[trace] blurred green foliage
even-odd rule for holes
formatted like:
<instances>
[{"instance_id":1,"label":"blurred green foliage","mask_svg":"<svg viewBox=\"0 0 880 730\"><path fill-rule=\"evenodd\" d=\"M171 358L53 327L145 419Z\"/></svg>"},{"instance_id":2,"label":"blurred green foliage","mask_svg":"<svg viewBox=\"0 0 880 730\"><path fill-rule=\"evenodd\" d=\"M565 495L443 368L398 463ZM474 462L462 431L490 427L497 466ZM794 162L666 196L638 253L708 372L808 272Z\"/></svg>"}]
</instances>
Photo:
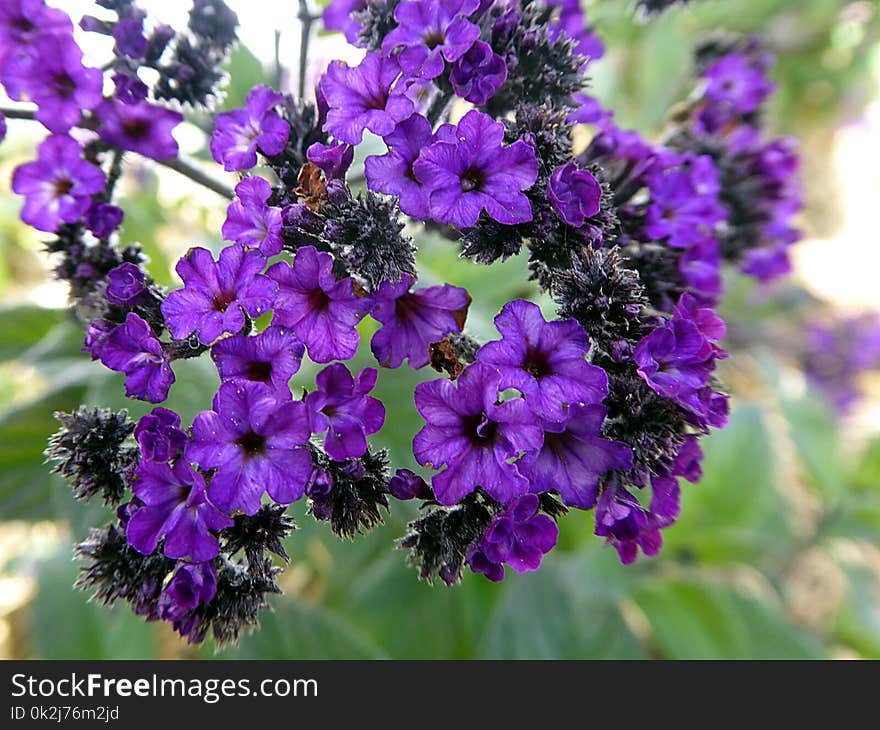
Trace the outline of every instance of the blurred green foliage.
<instances>
[{"instance_id":1,"label":"blurred green foliage","mask_svg":"<svg viewBox=\"0 0 880 730\"><path fill-rule=\"evenodd\" d=\"M398 504L385 525L353 542L340 542L296 504L292 509L299 526L286 545L292 560L281 580L287 595L274 601L259 630L217 656L257 658L811 658L841 655L880 656L880 438L861 445L846 437L821 401L773 351L739 350L724 374L735 395L730 427L706 439L705 478L697 485L683 484L682 519L667 532L664 553L625 568L592 532L592 515L574 511L561 521L560 544L537 573L510 576L501 586L469 574L456 589L422 584L393 545L418 506ZM17 222L18 202L0 180L0 296L11 305L0 313L0 516L4 520L49 520L69 526L69 537L52 543L47 555L20 556L2 570L35 577L36 594L25 607L16 654L44 658L106 658L216 655L210 641L198 649L182 645L167 628L142 622L124 607L107 611L71 588L76 574L69 546L110 516L103 507L79 504L41 461L46 438L56 428L51 413L85 403L128 409L137 418L148 406L124 399L121 379L80 355L81 329L62 311L23 303L22 290L43 283L47 273L31 266L28 276L9 278L26 261L36 261L37 238ZM633 20L625 0L602 0L590 12L611 51L596 71L596 93L617 110L621 122L647 131L661 124L667 107L688 92L691 49L704 30L764 30L780 56L774 125L788 132L822 131L858 110L868 97L868 74L880 22L875 3L817 0L802 4L775 0L706 1L643 26ZM126 169L138 182L123 188L124 241L141 241L151 258L150 271L161 284L173 285L172 263L188 244L183 234L215 242L222 201L169 200L155 171L130 161ZM477 336L491 336L493 315L509 298L539 296L520 258L486 269L460 260L450 243L417 230L424 284L448 281L468 288L474 297L468 326ZM396 465L415 468L409 442L421 423L412 401L413 386L433 371L381 371L376 394L384 401L389 418L375 441L390 450ZM187 420L209 404L218 382L209 360L178 362L170 403ZM752 286L734 278L724 315L754 328L780 314L772 300L756 300ZM243 47L231 58L228 108L240 104L248 89L264 77L258 60ZM374 325L367 320L354 368L373 365L367 344ZM29 151L8 142L0 152L0 171ZM316 369L306 366L293 382L309 388Z\"/></svg>"}]
</instances>

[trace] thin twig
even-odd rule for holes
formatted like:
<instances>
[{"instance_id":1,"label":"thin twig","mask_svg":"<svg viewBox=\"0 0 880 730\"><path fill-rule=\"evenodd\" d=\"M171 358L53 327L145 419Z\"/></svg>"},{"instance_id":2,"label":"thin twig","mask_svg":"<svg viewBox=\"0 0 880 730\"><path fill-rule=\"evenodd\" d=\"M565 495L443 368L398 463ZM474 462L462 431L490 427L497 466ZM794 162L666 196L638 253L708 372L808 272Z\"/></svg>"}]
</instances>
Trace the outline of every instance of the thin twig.
<instances>
[{"instance_id":1,"label":"thin twig","mask_svg":"<svg viewBox=\"0 0 880 730\"><path fill-rule=\"evenodd\" d=\"M204 172L193 163L181 157L161 160L154 160L159 164L183 175L223 197L230 200L235 196L232 188ZM29 109L10 108L0 107L0 112L4 117L12 119L35 120L35 110Z\"/></svg>"},{"instance_id":2,"label":"thin twig","mask_svg":"<svg viewBox=\"0 0 880 730\"><path fill-rule=\"evenodd\" d=\"M313 15L310 9L308 0L299 0L299 9L298 18L301 24L301 32L299 62L298 75L298 97L301 101L305 96L306 80L306 68L308 53L308 49L310 42L312 25L319 16Z\"/></svg>"}]
</instances>

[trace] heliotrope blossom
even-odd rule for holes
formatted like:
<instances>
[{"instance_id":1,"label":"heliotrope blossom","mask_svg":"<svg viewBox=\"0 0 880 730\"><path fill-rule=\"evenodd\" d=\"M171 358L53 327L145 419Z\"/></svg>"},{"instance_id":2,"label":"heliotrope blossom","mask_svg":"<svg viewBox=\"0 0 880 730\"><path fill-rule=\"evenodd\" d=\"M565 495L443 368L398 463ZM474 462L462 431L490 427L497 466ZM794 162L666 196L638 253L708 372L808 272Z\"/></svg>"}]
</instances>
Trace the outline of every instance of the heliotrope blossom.
<instances>
[{"instance_id":1,"label":"heliotrope blossom","mask_svg":"<svg viewBox=\"0 0 880 730\"><path fill-rule=\"evenodd\" d=\"M382 136L392 132L395 126L413 113L416 107L407 94L406 84L401 78L400 64L396 59L376 53L368 53L357 67L351 67L343 61L332 61L320 83L320 90L328 106L324 129L339 140L354 145L360 144L365 129Z\"/></svg>"},{"instance_id":2,"label":"heliotrope blossom","mask_svg":"<svg viewBox=\"0 0 880 730\"><path fill-rule=\"evenodd\" d=\"M504 125L481 112L472 109L457 124L455 141L438 141L428 146L412 166L416 179L426 188L431 216L439 222L453 224L463 228L473 226L483 210L491 217L502 223L513 224L532 220L531 204L523 191L531 187L537 179L538 165L533 148L522 139L503 147Z\"/></svg>"},{"instance_id":3,"label":"heliotrope blossom","mask_svg":"<svg viewBox=\"0 0 880 730\"><path fill-rule=\"evenodd\" d=\"M596 504L599 477L602 473L616 470L627 471L632 467L633 457L630 447L618 441L609 440L601 437L601 430L607 411L605 405L572 405L566 421L545 424L544 444L540 450L528 453L523 457L518 466L520 473L530 480L532 492L558 491L566 505L583 509L592 509Z\"/></svg>"},{"instance_id":4,"label":"heliotrope blossom","mask_svg":"<svg viewBox=\"0 0 880 730\"><path fill-rule=\"evenodd\" d=\"M479 7L479 0L407 0L395 6L394 15L397 25L383 40L382 49L387 54L397 49L402 49L397 57L403 72L411 76L432 79L442 74L445 66L444 61L455 62L471 48L480 35L479 27L467 19Z\"/></svg>"},{"instance_id":5,"label":"heliotrope blossom","mask_svg":"<svg viewBox=\"0 0 880 730\"><path fill-rule=\"evenodd\" d=\"M430 122L420 114L413 114L399 124L389 133L382 137L389 150L385 155L372 155L366 158L364 164L365 176L370 189L390 195L398 195L398 204L402 212L420 220L424 220L430 217L427 196L421 184L415 177L413 170L413 164L427 145L434 141L434 135Z\"/></svg>"},{"instance_id":6,"label":"heliotrope blossom","mask_svg":"<svg viewBox=\"0 0 880 730\"><path fill-rule=\"evenodd\" d=\"M487 529L481 541L472 547L467 561L474 572L481 573L494 582L503 580L505 563L518 572L536 570L540 565L544 554L548 553L556 544L558 536L558 527L551 517L539 513L539 498L533 494L527 494L511 501L504 512L495 517Z\"/></svg>"},{"instance_id":7,"label":"heliotrope blossom","mask_svg":"<svg viewBox=\"0 0 880 730\"><path fill-rule=\"evenodd\" d=\"M336 359L347 360L354 355L360 339L355 326L371 306L370 299L356 296L352 278L336 279L333 273L333 259L329 254L318 252L314 247L306 246L297 251L292 265L282 261L271 266L266 275L278 284L273 323L292 328L305 345L310 358L316 362L325 363Z\"/></svg>"},{"instance_id":8,"label":"heliotrope blossom","mask_svg":"<svg viewBox=\"0 0 880 730\"><path fill-rule=\"evenodd\" d=\"M138 467L133 486L133 493L143 505L136 508L128 522L127 535L131 545L147 555L155 550L160 539L165 538L162 552L170 558L187 558L197 563L214 558L219 550L218 540L211 532L230 526L233 521L217 509L207 498L204 478L183 459L170 466L165 462L143 461Z\"/></svg>"},{"instance_id":9,"label":"heliotrope blossom","mask_svg":"<svg viewBox=\"0 0 880 730\"><path fill-rule=\"evenodd\" d=\"M242 330L246 322L245 314L256 318L271 308L278 285L260 273L265 266L265 259L259 251L247 251L239 246L230 246L223 249L215 262L209 250L199 247L192 248L177 264L176 271L185 284L184 288L170 293L162 304L162 311L169 329L175 338L182 339L195 332L203 344L212 344L223 332L234 333Z\"/></svg>"},{"instance_id":10,"label":"heliotrope blossom","mask_svg":"<svg viewBox=\"0 0 880 730\"><path fill-rule=\"evenodd\" d=\"M283 244L282 235L282 217L280 208L268 205L268 201L272 194L271 185L263 178L255 176L246 178L235 186L235 198L228 207L226 219L221 230L224 239L238 243L247 248L256 248L266 257L275 255L281 252Z\"/></svg>"},{"instance_id":11,"label":"heliotrope blossom","mask_svg":"<svg viewBox=\"0 0 880 730\"><path fill-rule=\"evenodd\" d=\"M457 95L478 106L486 103L504 83L507 78L507 67L503 58L495 52L489 44L478 40L470 49L459 58L449 75L450 82Z\"/></svg>"},{"instance_id":12,"label":"heliotrope blossom","mask_svg":"<svg viewBox=\"0 0 880 730\"><path fill-rule=\"evenodd\" d=\"M12 57L4 66L2 72L3 81L10 96L16 99L27 99L36 103L38 107L36 118L52 132L63 134L79 124L83 111L93 110L103 101L102 91L103 75L101 70L84 66L82 62L83 54L71 36L56 34L41 34L35 40L31 53Z\"/></svg>"},{"instance_id":13,"label":"heliotrope blossom","mask_svg":"<svg viewBox=\"0 0 880 730\"><path fill-rule=\"evenodd\" d=\"M82 149L76 141L65 135L51 135L38 146L38 160L20 165L13 173L12 190L26 197L21 216L23 221L41 231L54 231L63 223L73 223L79 220L90 207L92 196L103 190L105 183L104 174L99 168L82 158Z\"/></svg>"},{"instance_id":14,"label":"heliotrope blossom","mask_svg":"<svg viewBox=\"0 0 880 730\"><path fill-rule=\"evenodd\" d=\"M476 353L477 361L492 365L501 375L501 388L515 388L522 393L526 404L537 415L548 420L561 420L566 418L569 407L580 403L589 404L602 402L608 392L608 376L604 370L587 362L585 358L589 350L589 338L581 325L573 320L546 322L536 304L523 300L516 300L505 305L495 319L495 324L503 339L487 343Z\"/></svg>"},{"instance_id":15,"label":"heliotrope blossom","mask_svg":"<svg viewBox=\"0 0 880 730\"><path fill-rule=\"evenodd\" d=\"M142 416L134 430L134 436L138 443L144 460L159 462L168 462L176 458L182 450L187 440L187 434L180 428L181 422L180 416L172 410L162 407L156 407L148 414Z\"/></svg>"},{"instance_id":16,"label":"heliotrope blossom","mask_svg":"<svg viewBox=\"0 0 880 730\"><path fill-rule=\"evenodd\" d=\"M553 171L548 182L547 196L557 214L569 225L576 227L582 226L587 218L595 216L600 211L601 187L590 171L580 170L572 163L567 163Z\"/></svg>"},{"instance_id":17,"label":"heliotrope blossom","mask_svg":"<svg viewBox=\"0 0 880 730\"><path fill-rule=\"evenodd\" d=\"M430 357L430 345L439 341L452 332L461 332L471 299L465 289L447 284L412 290L415 280L411 275L405 275L396 283L385 282L374 292L371 316L383 324L372 338L371 349L378 362L384 367L398 368L406 358L410 367L417 369L428 364Z\"/></svg>"},{"instance_id":18,"label":"heliotrope blossom","mask_svg":"<svg viewBox=\"0 0 880 730\"><path fill-rule=\"evenodd\" d=\"M110 303L122 306L134 306L143 300L147 292L146 276L141 268L130 262L124 262L107 273L108 283L106 293L107 298Z\"/></svg>"},{"instance_id":19,"label":"heliotrope blossom","mask_svg":"<svg viewBox=\"0 0 880 730\"><path fill-rule=\"evenodd\" d=\"M263 84L252 89L247 96L245 109L237 109L218 115L210 145L212 156L229 171L252 169L257 164L257 150L266 155L277 155L283 150L290 133L290 125L275 110L283 101L283 96Z\"/></svg>"},{"instance_id":20,"label":"heliotrope blossom","mask_svg":"<svg viewBox=\"0 0 880 730\"><path fill-rule=\"evenodd\" d=\"M117 100L103 102L96 112L101 123L98 132L103 139L110 144L159 160L176 157L178 153L178 144L172 134L173 130L183 121L183 114L143 101L135 103L123 103Z\"/></svg>"},{"instance_id":21,"label":"heliotrope blossom","mask_svg":"<svg viewBox=\"0 0 880 730\"><path fill-rule=\"evenodd\" d=\"M415 406L427 423L414 438L413 451L420 464L438 469L447 468L433 477L432 486L438 501L446 505L453 504L479 486L500 503L529 492L529 481L520 474L512 461L519 453L540 447L543 441L543 431L522 398L516 398L498 404L502 378L495 369L483 363L475 363L466 368L458 378L457 386L448 380L436 380L418 384L415 391Z\"/></svg>"},{"instance_id":22,"label":"heliotrope blossom","mask_svg":"<svg viewBox=\"0 0 880 730\"><path fill-rule=\"evenodd\" d=\"M200 412L193 421L191 441L186 446L186 456L204 469L216 469L207 490L211 500L225 511L241 510L250 516L259 510L262 494L267 493L276 502L287 504L301 498L312 472L312 459L306 446L310 433L306 407L302 402L278 400L276 391L264 383L245 381L224 382L214 399L213 410Z\"/></svg>"},{"instance_id":23,"label":"heliotrope blossom","mask_svg":"<svg viewBox=\"0 0 880 730\"><path fill-rule=\"evenodd\" d=\"M306 396L305 403L309 410L312 433L326 433L324 448L329 456L338 461L363 455L367 449L367 436L378 431L383 425L385 418L385 408L378 399L368 396L375 386L378 372L372 368L366 368L353 378L347 367L340 363L335 363L321 370L316 379L316 389Z\"/></svg>"},{"instance_id":24,"label":"heliotrope blossom","mask_svg":"<svg viewBox=\"0 0 880 730\"><path fill-rule=\"evenodd\" d=\"M115 326L103 340L99 350L101 362L108 368L126 374L125 387L127 396L158 403L167 399L168 392L175 379L168 357L159 341L148 324L140 316L133 312L129 312L123 324Z\"/></svg>"},{"instance_id":25,"label":"heliotrope blossom","mask_svg":"<svg viewBox=\"0 0 880 730\"><path fill-rule=\"evenodd\" d=\"M289 328L272 325L256 336L248 336L239 334L219 340L212 348L211 356L216 364L222 381L243 380L264 383L272 387L281 400L290 397L289 380L299 370L305 350L304 346Z\"/></svg>"}]
</instances>

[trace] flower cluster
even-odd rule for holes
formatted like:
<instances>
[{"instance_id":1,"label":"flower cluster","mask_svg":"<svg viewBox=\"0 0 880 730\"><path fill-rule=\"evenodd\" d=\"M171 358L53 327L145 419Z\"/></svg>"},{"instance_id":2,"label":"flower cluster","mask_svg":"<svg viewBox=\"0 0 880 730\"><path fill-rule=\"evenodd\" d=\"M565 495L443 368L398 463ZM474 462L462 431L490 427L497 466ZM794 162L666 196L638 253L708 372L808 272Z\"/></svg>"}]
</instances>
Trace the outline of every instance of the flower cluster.
<instances>
[{"instance_id":1,"label":"flower cluster","mask_svg":"<svg viewBox=\"0 0 880 730\"><path fill-rule=\"evenodd\" d=\"M217 165L238 175L221 231L225 244L218 251L194 245L176 263L181 286L169 293L152 282L138 249L113 246L123 213L112 203L123 151L161 159L178 153L171 131L182 117L162 100L203 105L219 91L221 61L235 41L236 18L220 0L195 0L185 31L151 24L134 2L100 2L109 17L82 19L82 28L114 37L110 95L100 70L84 67L67 16L38 2L16 1L0 13L0 78L13 98L34 100L36 116L52 133L13 178L26 222L57 237L49 244L87 328L83 351L124 377L127 396L159 405L173 395L175 361L208 355L221 381L212 401L190 423L162 404L134 423L123 413L84 410L65 415L47 453L82 498L97 494L118 507L116 520L79 546L83 586L107 603L122 598L145 618L166 620L189 641L231 641L256 622L269 594L279 592L272 555L287 559L283 540L294 527L286 508L303 499L310 515L347 539L379 524L395 500L420 500L424 509L399 542L425 579L457 583L465 568L499 582L507 571L534 571L557 542L559 518L593 509L594 533L616 548L623 563L656 553L679 512L679 481L701 478L699 438L727 422L727 399L714 376L726 327L712 309L722 295L720 268L725 259L768 279L768 258L790 243L795 161L787 142L761 143L757 110L770 91L766 59L751 40L704 45L697 58L701 82L686 118L661 145L620 128L585 90L587 68L604 50L576 1L334 0L324 12L325 24L367 50L357 66L334 60L318 81L313 103L258 84L241 107L215 115L209 149ZM466 331L471 295L451 282L421 285L413 233L424 224L452 241L464 257L485 265L523 252L547 307L518 298L505 304L494 320L498 338L482 343ZM430 366L441 375L417 384L412 399L424 423L412 441L412 456L423 470L396 469L374 441L389 420L376 385L405 365L416 371ZM385 145L362 163L366 190L354 191L347 176L367 132ZM574 152L575 126L592 125L596 133L582 154ZM353 357L370 349L378 367L351 368Z\"/></svg>"}]
</instances>

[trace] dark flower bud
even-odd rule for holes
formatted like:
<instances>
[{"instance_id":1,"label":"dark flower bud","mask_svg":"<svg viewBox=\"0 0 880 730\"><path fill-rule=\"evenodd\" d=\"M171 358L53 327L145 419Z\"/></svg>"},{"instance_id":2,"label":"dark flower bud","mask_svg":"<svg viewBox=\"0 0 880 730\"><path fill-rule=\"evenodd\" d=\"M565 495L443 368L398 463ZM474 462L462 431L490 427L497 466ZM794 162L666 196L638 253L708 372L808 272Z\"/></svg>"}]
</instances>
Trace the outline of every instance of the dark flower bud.
<instances>
[{"instance_id":1,"label":"dark flower bud","mask_svg":"<svg viewBox=\"0 0 880 730\"><path fill-rule=\"evenodd\" d=\"M266 504L253 516L241 514L234 515L234 525L224 529L220 534L223 551L232 556L243 550L252 570L257 570L265 565L266 551L276 554L286 562L290 559L284 548L283 541L295 527L293 519L287 515L285 505Z\"/></svg>"},{"instance_id":2,"label":"dark flower bud","mask_svg":"<svg viewBox=\"0 0 880 730\"><path fill-rule=\"evenodd\" d=\"M361 458L351 458L341 462L333 461L317 448L313 448L313 458L319 474L308 490L312 502L311 513L318 521L329 521L332 529L338 536L353 539L357 535L383 522L380 508L388 509L388 454L383 450L374 452L369 450Z\"/></svg>"},{"instance_id":3,"label":"dark flower bud","mask_svg":"<svg viewBox=\"0 0 880 730\"><path fill-rule=\"evenodd\" d=\"M431 583L436 575L448 586L459 582L471 546L483 536L500 505L490 498L480 489L463 498L459 504L450 508L436 508L409 524L407 534L398 541L398 547L409 551L409 562L419 569L420 577Z\"/></svg>"},{"instance_id":4,"label":"dark flower bud","mask_svg":"<svg viewBox=\"0 0 880 730\"><path fill-rule=\"evenodd\" d=\"M73 413L56 412L55 416L62 424L62 428L50 437L46 455L49 460L56 462L52 471L63 476L70 482L76 498L87 499L99 493L105 504L116 504L123 498L126 488L126 474L137 461L137 449L132 445L125 443L136 427L125 410L115 413L107 409L81 407Z\"/></svg>"},{"instance_id":5,"label":"dark flower bud","mask_svg":"<svg viewBox=\"0 0 880 730\"><path fill-rule=\"evenodd\" d=\"M422 477L407 469L398 469L394 477L392 477L389 483L389 491L396 499L403 500L417 499L424 500L434 500L433 492Z\"/></svg>"}]
</instances>

